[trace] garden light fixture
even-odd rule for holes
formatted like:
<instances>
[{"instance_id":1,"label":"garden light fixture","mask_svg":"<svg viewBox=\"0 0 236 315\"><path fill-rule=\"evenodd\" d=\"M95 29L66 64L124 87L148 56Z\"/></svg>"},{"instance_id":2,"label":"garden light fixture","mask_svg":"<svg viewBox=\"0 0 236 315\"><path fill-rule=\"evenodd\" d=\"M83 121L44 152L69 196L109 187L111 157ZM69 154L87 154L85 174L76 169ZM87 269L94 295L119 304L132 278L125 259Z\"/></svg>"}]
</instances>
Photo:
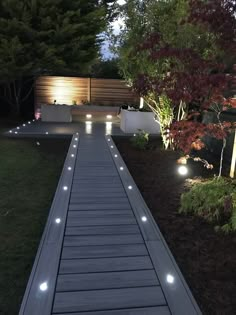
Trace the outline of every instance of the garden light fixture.
<instances>
[{"instance_id":1,"label":"garden light fixture","mask_svg":"<svg viewBox=\"0 0 236 315\"><path fill-rule=\"evenodd\" d=\"M107 115L106 118L108 119L112 119L112 115Z\"/></svg>"},{"instance_id":2,"label":"garden light fixture","mask_svg":"<svg viewBox=\"0 0 236 315\"><path fill-rule=\"evenodd\" d=\"M68 170L71 171L73 169L70 167L68 167Z\"/></svg>"},{"instance_id":3,"label":"garden light fixture","mask_svg":"<svg viewBox=\"0 0 236 315\"><path fill-rule=\"evenodd\" d=\"M128 185L128 189L131 190L132 188L131 184L129 187Z\"/></svg>"},{"instance_id":4,"label":"garden light fixture","mask_svg":"<svg viewBox=\"0 0 236 315\"><path fill-rule=\"evenodd\" d=\"M67 186L63 186L63 190L66 191L68 190L68 187Z\"/></svg>"},{"instance_id":5,"label":"garden light fixture","mask_svg":"<svg viewBox=\"0 0 236 315\"><path fill-rule=\"evenodd\" d=\"M183 176L187 175L188 171L188 168L184 165L182 165L178 167L178 173Z\"/></svg>"},{"instance_id":6,"label":"garden light fixture","mask_svg":"<svg viewBox=\"0 0 236 315\"><path fill-rule=\"evenodd\" d=\"M89 119L93 117L92 116L91 114L87 114L86 117L87 118Z\"/></svg>"},{"instance_id":7,"label":"garden light fixture","mask_svg":"<svg viewBox=\"0 0 236 315\"><path fill-rule=\"evenodd\" d=\"M58 225L59 224L61 223L61 219L60 218L56 218L55 221Z\"/></svg>"},{"instance_id":8,"label":"garden light fixture","mask_svg":"<svg viewBox=\"0 0 236 315\"><path fill-rule=\"evenodd\" d=\"M120 167L121 172L123 170L125 169L122 167Z\"/></svg>"}]
</instances>

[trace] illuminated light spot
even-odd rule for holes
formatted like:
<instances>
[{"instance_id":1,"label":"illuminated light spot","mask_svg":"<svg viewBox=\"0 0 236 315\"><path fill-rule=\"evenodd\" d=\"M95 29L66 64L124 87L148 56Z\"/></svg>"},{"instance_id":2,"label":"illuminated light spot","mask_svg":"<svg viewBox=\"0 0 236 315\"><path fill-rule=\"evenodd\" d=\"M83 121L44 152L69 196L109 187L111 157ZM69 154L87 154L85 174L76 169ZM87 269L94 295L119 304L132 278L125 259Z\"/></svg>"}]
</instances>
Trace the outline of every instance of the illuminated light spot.
<instances>
[{"instance_id":1,"label":"illuminated light spot","mask_svg":"<svg viewBox=\"0 0 236 315\"><path fill-rule=\"evenodd\" d=\"M120 170L123 171L125 169L122 167L120 167Z\"/></svg>"},{"instance_id":2,"label":"illuminated light spot","mask_svg":"<svg viewBox=\"0 0 236 315\"><path fill-rule=\"evenodd\" d=\"M106 118L108 119L112 119L112 115L107 115Z\"/></svg>"},{"instance_id":3,"label":"illuminated light spot","mask_svg":"<svg viewBox=\"0 0 236 315\"><path fill-rule=\"evenodd\" d=\"M63 190L66 191L68 190L68 187L67 186L63 186Z\"/></svg>"},{"instance_id":4,"label":"illuminated light spot","mask_svg":"<svg viewBox=\"0 0 236 315\"><path fill-rule=\"evenodd\" d=\"M76 135L80 134L78 133L77 131Z\"/></svg>"},{"instance_id":5,"label":"illuminated light spot","mask_svg":"<svg viewBox=\"0 0 236 315\"><path fill-rule=\"evenodd\" d=\"M48 285L47 282L42 282L44 283L41 283L39 287L41 291L46 291L48 289Z\"/></svg>"},{"instance_id":6,"label":"illuminated light spot","mask_svg":"<svg viewBox=\"0 0 236 315\"><path fill-rule=\"evenodd\" d=\"M110 146L113 150L114 146L113 145Z\"/></svg>"},{"instance_id":7,"label":"illuminated light spot","mask_svg":"<svg viewBox=\"0 0 236 315\"><path fill-rule=\"evenodd\" d=\"M27 125L23 124L23 128L24 127Z\"/></svg>"},{"instance_id":8,"label":"illuminated light spot","mask_svg":"<svg viewBox=\"0 0 236 315\"><path fill-rule=\"evenodd\" d=\"M74 157L74 154L71 154L71 157Z\"/></svg>"},{"instance_id":9,"label":"illuminated light spot","mask_svg":"<svg viewBox=\"0 0 236 315\"><path fill-rule=\"evenodd\" d=\"M10 130L9 133L12 133L12 130Z\"/></svg>"},{"instance_id":10,"label":"illuminated light spot","mask_svg":"<svg viewBox=\"0 0 236 315\"><path fill-rule=\"evenodd\" d=\"M112 140L108 139L109 142Z\"/></svg>"},{"instance_id":11,"label":"illuminated light spot","mask_svg":"<svg viewBox=\"0 0 236 315\"><path fill-rule=\"evenodd\" d=\"M173 284L175 279L174 278L171 274L168 274L166 277L166 281L171 284Z\"/></svg>"},{"instance_id":12,"label":"illuminated light spot","mask_svg":"<svg viewBox=\"0 0 236 315\"><path fill-rule=\"evenodd\" d=\"M135 137L136 135L134 132L133 136Z\"/></svg>"},{"instance_id":13,"label":"illuminated light spot","mask_svg":"<svg viewBox=\"0 0 236 315\"><path fill-rule=\"evenodd\" d=\"M28 124L31 124L30 120L29 122L28 120Z\"/></svg>"},{"instance_id":14,"label":"illuminated light spot","mask_svg":"<svg viewBox=\"0 0 236 315\"><path fill-rule=\"evenodd\" d=\"M68 170L71 171L73 169L70 167L68 167Z\"/></svg>"},{"instance_id":15,"label":"illuminated light spot","mask_svg":"<svg viewBox=\"0 0 236 315\"><path fill-rule=\"evenodd\" d=\"M112 132L112 122L106 122L106 130L105 128L106 135L110 135Z\"/></svg>"},{"instance_id":16,"label":"illuminated light spot","mask_svg":"<svg viewBox=\"0 0 236 315\"><path fill-rule=\"evenodd\" d=\"M75 138L75 141L78 141L78 138Z\"/></svg>"},{"instance_id":17,"label":"illuminated light spot","mask_svg":"<svg viewBox=\"0 0 236 315\"><path fill-rule=\"evenodd\" d=\"M61 223L61 219L60 218L56 218L55 221L58 225L59 224Z\"/></svg>"},{"instance_id":18,"label":"illuminated light spot","mask_svg":"<svg viewBox=\"0 0 236 315\"><path fill-rule=\"evenodd\" d=\"M40 142L36 142L37 145L40 146Z\"/></svg>"},{"instance_id":19,"label":"illuminated light spot","mask_svg":"<svg viewBox=\"0 0 236 315\"><path fill-rule=\"evenodd\" d=\"M18 131L20 128L21 127L17 127Z\"/></svg>"},{"instance_id":20,"label":"illuminated light spot","mask_svg":"<svg viewBox=\"0 0 236 315\"><path fill-rule=\"evenodd\" d=\"M131 185L127 187L129 188L127 189L130 189L131 191L132 187Z\"/></svg>"},{"instance_id":21,"label":"illuminated light spot","mask_svg":"<svg viewBox=\"0 0 236 315\"><path fill-rule=\"evenodd\" d=\"M146 216L142 216L141 219L144 223L145 222L147 221L147 217Z\"/></svg>"},{"instance_id":22,"label":"illuminated light spot","mask_svg":"<svg viewBox=\"0 0 236 315\"><path fill-rule=\"evenodd\" d=\"M76 145L73 145L73 148L76 148Z\"/></svg>"},{"instance_id":23,"label":"illuminated light spot","mask_svg":"<svg viewBox=\"0 0 236 315\"><path fill-rule=\"evenodd\" d=\"M16 132L15 130L15 134L18 134L17 130Z\"/></svg>"},{"instance_id":24,"label":"illuminated light spot","mask_svg":"<svg viewBox=\"0 0 236 315\"><path fill-rule=\"evenodd\" d=\"M86 117L87 118L89 119L93 117L92 116L91 114L87 114Z\"/></svg>"},{"instance_id":25,"label":"illuminated light spot","mask_svg":"<svg viewBox=\"0 0 236 315\"><path fill-rule=\"evenodd\" d=\"M183 175L187 175L188 171L188 168L186 166L182 165L178 167L178 172L179 174L185 176Z\"/></svg>"},{"instance_id":26,"label":"illuminated light spot","mask_svg":"<svg viewBox=\"0 0 236 315\"><path fill-rule=\"evenodd\" d=\"M45 132L46 135L48 135L48 132Z\"/></svg>"},{"instance_id":27,"label":"illuminated light spot","mask_svg":"<svg viewBox=\"0 0 236 315\"><path fill-rule=\"evenodd\" d=\"M116 154L113 156L116 158L119 156Z\"/></svg>"}]
</instances>

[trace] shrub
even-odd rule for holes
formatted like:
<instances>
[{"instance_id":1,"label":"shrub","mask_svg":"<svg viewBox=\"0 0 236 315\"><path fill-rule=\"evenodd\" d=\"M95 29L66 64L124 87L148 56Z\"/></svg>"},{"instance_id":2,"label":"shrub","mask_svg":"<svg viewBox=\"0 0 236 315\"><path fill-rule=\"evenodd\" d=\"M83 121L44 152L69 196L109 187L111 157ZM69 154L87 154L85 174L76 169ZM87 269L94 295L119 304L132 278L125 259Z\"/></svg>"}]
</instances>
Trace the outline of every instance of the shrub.
<instances>
[{"instance_id":1,"label":"shrub","mask_svg":"<svg viewBox=\"0 0 236 315\"><path fill-rule=\"evenodd\" d=\"M149 139L149 134L147 133L143 130L139 130L138 134L137 134L133 137L131 138L131 142L134 147L140 150L142 150L146 149Z\"/></svg>"},{"instance_id":2,"label":"shrub","mask_svg":"<svg viewBox=\"0 0 236 315\"><path fill-rule=\"evenodd\" d=\"M178 212L185 213L192 213L198 216L202 217L209 222L215 223L215 229L223 231L226 233L228 233L232 231L236 231L236 181L222 178L219 178L195 184L191 189L191 190L181 195L181 206Z\"/></svg>"}]
</instances>

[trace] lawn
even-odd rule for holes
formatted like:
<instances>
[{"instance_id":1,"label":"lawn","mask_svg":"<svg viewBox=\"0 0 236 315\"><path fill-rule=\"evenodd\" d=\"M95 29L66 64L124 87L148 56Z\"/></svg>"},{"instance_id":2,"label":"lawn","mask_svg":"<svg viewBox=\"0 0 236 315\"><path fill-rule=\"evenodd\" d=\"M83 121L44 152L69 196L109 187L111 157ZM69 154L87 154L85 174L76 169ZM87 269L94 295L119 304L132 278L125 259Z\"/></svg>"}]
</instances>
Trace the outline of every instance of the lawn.
<instances>
[{"instance_id":1,"label":"lawn","mask_svg":"<svg viewBox=\"0 0 236 315\"><path fill-rule=\"evenodd\" d=\"M43 230L54 194L60 175L69 145L69 141L64 139L33 139L10 139L0 136L0 242L0 314L9 315L18 314L19 309L24 292ZM5 123L1 125L0 133L11 126Z\"/></svg>"},{"instance_id":2,"label":"lawn","mask_svg":"<svg viewBox=\"0 0 236 315\"><path fill-rule=\"evenodd\" d=\"M217 170L208 170L203 168L201 164L194 162L190 162L190 171L189 178L181 177L177 172L176 165L176 161L179 156L177 152L173 151L166 151L161 148L161 141L156 139L151 139L148 150L141 151L131 146L129 139L122 137L114 137L115 142L144 198L164 236L194 296L202 311L206 315L216 314L223 315L230 315L235 314L236 306L236 279L235 275L236 261L236 232L228 235L215 232L213 224L208 223L204 220L195 216L189 214L185 215L178 212L180 205L180 197L182 193L190 188L193 182L204 180L204 178L212 176Z\"/></svg>"}]
</instances>

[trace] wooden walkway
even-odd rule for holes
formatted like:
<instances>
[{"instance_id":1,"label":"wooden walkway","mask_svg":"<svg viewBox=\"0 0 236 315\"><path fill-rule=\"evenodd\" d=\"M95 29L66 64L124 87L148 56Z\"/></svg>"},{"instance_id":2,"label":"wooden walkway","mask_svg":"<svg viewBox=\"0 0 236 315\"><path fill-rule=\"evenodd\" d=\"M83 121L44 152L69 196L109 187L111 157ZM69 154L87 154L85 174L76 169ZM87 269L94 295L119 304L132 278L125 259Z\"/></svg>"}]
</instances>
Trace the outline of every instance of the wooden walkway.
<instances>
[{"instance_id":1,"label":"wooden walkway","mask_svg":"<svg viewBox=\"0 0 236 315\"><path fill-rule=\"evenodd\" d=\"M94 135L81 135L78 142L78 136L73 138L63 172L67 172L65 176L61 178L41 244L21 308L20 314L31 315L46 315L50 314L71 315L166 315L170 314L189 315L201 313L188 288L163 238L111 138L98 133ZM60 227L60 231L50 229L55 220ZM54 213L57 208L63 208L59 216Z\"/></svg>"}]
</instances>

